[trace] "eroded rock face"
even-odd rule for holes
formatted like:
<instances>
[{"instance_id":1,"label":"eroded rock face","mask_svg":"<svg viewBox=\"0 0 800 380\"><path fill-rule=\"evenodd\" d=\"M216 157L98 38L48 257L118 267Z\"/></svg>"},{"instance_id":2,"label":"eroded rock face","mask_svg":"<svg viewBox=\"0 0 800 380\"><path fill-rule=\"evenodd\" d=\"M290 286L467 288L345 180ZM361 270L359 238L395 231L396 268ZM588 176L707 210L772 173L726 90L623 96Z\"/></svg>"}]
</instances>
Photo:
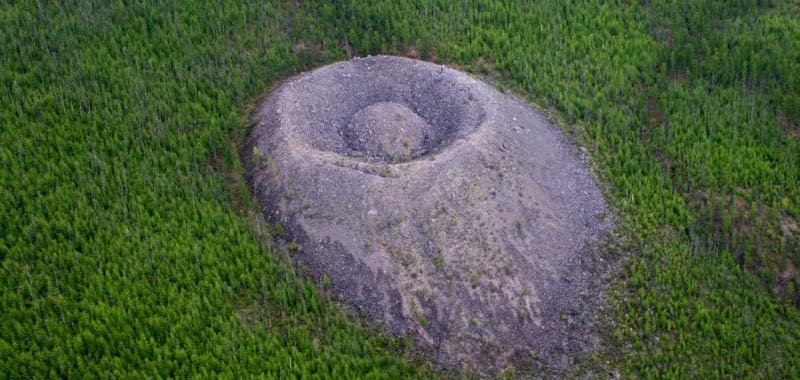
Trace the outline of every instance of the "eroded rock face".
<instances>
[{"instance_id":1,"label":"eroded rock face","mask_svg":"<svg viewBox=\"0 0 800 380\"><path fill-rule=\"evenodd\" d=\"M594 344L589 306L599 295L592 266L597 258L593 248L609 225L602 196L588 170L556 128L528 106L470 76L441 66L404 58L381 56L336 63L292 78L273 90L252 116L258 125L252 132L245 159L252 189L269 217L284 223L302 250L294 256L306 263L316 276L329 275L335 293L367 317L397 335L411 334L431 349L442 363L486 371L514 366L556 370L568 367L572 358Z\"/></svg>"}]
</instances>

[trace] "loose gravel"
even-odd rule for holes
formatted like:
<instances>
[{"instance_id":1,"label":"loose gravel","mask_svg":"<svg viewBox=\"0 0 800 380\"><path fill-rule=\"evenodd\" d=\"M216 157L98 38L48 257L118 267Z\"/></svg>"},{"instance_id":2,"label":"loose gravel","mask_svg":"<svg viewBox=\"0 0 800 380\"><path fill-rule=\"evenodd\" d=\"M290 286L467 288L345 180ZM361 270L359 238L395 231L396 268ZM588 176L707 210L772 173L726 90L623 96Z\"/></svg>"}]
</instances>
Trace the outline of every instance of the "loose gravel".
<instances>
[{"instance_id":1,"label":"loose gravel","mask_svg":"<svg viewBox=\"0 0 800 380\"><path fill-rule=\"evenodd\" d=\"M258 126L252 131L245 157L250 185L269 219L282 222L301 248L295 255L316 277L328 276L336 295L394 335L410 334L443 364L488 373L511 367L561 373L598 344L592 316L599 295L596 247L611 225L599 186L571 143L547 119L526 104L469 75L438 65L399 57L377 56L337 63L293 77L272 91L252 115Z\"/></svg>"}]
</instances>

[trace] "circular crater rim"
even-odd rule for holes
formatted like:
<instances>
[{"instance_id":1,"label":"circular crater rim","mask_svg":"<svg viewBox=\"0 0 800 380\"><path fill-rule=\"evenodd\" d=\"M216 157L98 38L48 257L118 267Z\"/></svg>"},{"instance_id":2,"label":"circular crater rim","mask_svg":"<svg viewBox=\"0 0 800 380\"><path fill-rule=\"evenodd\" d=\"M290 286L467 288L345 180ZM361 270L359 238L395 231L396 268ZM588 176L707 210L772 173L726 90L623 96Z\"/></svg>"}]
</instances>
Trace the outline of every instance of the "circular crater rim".
<instances>
[{"instance_id":1,"label":"circular crater rim","mask_svg":"<svg viewBox=\"0 0 800 380\"><path fill-rule=\"evenodd\" d=\"M429 155L443 152L455 141L467 136L486 121L488 105L485 90L476 79L467 74L433 63L392 56L376 56L334 63L312 71L294 80L281 91L280 109L284 118L278 128L292 127L286 131L297 140L317 151L330 153L369 164L398 164L419 160ZM380 112L368 112L372 108L393 110L404 109L399 113L404 120L384 120L386 125L377 125L383 132L368 134L370 122L382 119ZM398 134L391 132L391 124L406 130Z\"/></svg>"}]
</instances>

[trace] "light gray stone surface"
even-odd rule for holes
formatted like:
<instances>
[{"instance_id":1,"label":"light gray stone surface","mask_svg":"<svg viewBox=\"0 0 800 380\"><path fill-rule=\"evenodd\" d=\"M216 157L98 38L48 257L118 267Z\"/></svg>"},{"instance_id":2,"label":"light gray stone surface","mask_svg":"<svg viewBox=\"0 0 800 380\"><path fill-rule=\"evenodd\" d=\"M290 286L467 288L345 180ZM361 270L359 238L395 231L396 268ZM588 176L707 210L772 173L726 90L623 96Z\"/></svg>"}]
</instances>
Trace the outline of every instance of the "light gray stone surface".
<instances>
[{"instance_id":1,"label":"light gray stone surface","mask_svg":"<svg viewBox=\"0 0 800 380\"><path fill-rule=\"evenodd\" d=\"M256 125L245 153L249 182L267 217L283 223L302 249L294 256L303 261L315 276L329 275L335 294L394 335L412 334L420 344L431 349L440 363L490 372L512 366L557 371L570 367L572 359L596 344L590 309L598 296L595 246L610 224L601 192L586 166L557 128L529 106L464 73L429 63L399 57L378 56L337 63L291 78L273 90L253 114Z\"/></svg>"}]
</instances>

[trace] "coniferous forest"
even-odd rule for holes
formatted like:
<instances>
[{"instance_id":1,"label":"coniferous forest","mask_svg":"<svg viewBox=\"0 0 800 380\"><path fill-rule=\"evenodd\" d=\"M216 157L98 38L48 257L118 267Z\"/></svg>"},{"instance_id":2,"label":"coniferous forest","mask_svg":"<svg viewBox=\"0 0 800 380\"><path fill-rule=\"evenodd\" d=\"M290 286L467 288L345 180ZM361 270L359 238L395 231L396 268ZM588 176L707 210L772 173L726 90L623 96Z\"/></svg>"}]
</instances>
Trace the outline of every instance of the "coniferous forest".
<instances>
[{"instance_id":1,"label":"coniferous forest","mask_svg":"<svg viewBox=\"0 0 800 380\"><path fill-rule=\"evenodd\" d=\"M291 253L272 242L283 235L283 226L263 223L247 188L239 155L250 127L246 116L265 91L291 75L352 56L387 54L415 57L468 71L520 96L548 114L587 154L617 215L615 235L605 249L619 264L609 283L603 349L576 368L574 375L617 373L625 378L800 378L800 19L798 0L502 1L183 1L0 1L0 379L53 378L455 378L471 376L435 368L408 340L389 337L361 322L331 297L324 281L316 283L291 264Z\"/></svg>"}]
</instances>

